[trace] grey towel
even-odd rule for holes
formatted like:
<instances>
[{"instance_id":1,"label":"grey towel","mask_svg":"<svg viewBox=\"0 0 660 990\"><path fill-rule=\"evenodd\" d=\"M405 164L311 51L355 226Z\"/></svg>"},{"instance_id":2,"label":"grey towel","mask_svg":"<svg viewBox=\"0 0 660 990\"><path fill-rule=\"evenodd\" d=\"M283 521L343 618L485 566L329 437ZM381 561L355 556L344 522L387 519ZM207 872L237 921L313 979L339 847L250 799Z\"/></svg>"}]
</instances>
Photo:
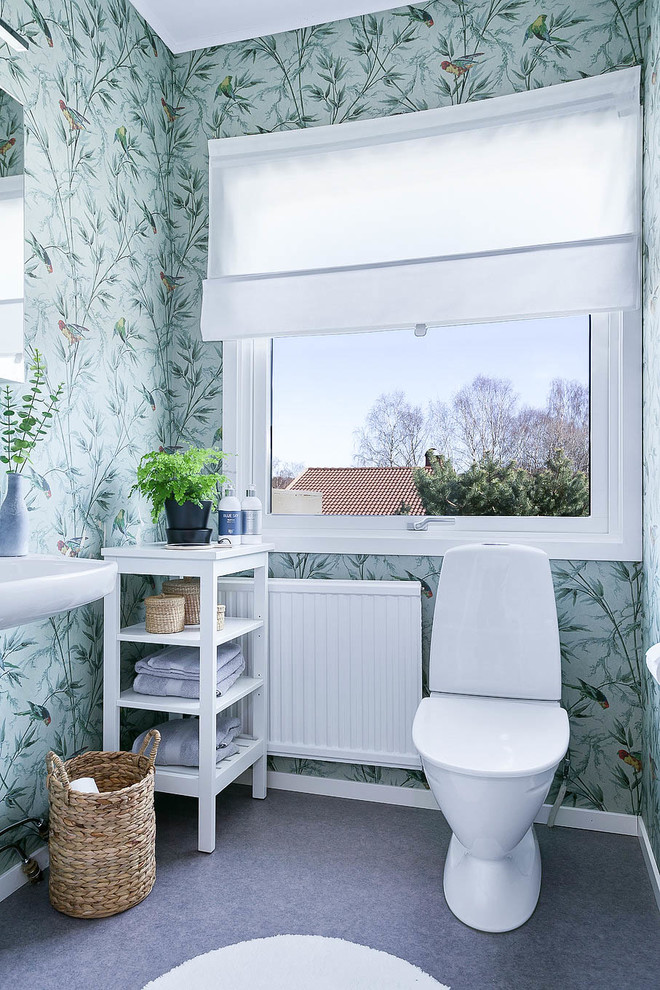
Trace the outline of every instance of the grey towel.
<instances>
[{"instance_id":1,"label":"grey towel","mask_svg":"<svg viewBox=\"0 0 660 990\"><path fill-rule=\"evenodd\" d=\"M188 718L168 721L156 726L161 736L155 765L166 766L170 765L189 766L199 766L198 718ZM221 713L216 718L216 763L238 752L238 747L232 742L241 730L241 719ZM143 732L133 743L132 752L137 753L147 733Z\"/></svg>"},{"instance_id":2,"label":"grey towel","mask_svg":"<svg viewBox=\"0 0 660 990\"><path fill-rule=\"evenodd\" d=\"M165 675L161 672L138 672L133 683L133 690L141 694L176 697L191 699L199 699L199 678L189 679ZM245 661L242 654L238 656L218 670L216 685L216 697L224 695L245 670Z\"/></svg>"},{"instance_id":3,"label":"grey towel","mask_svg":"<svg viewBox=\"0 0 660 990\"><path fill-rule=\"evenodd\" d=\"M138 661L135 666L136 673L154 673L177 678L195 680L199 678L200 651L194 647L176 646L169 646ZM219 670L229 663L242 653L240 644L233 642L218 645L217 652L217 665Z\"/></svg>"}]
</instances>

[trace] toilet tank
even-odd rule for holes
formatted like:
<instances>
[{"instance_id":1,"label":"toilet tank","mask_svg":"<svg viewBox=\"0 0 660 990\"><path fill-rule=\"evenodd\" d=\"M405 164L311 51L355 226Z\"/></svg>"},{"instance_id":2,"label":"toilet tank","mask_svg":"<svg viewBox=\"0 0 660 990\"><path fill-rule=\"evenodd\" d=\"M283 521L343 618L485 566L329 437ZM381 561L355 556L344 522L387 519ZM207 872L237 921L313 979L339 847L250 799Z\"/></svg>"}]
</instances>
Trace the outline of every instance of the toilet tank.
<instances>
[{"instance_id":1,"label":"toilet tank","mask_svg":"<svg viewBox=\"0 0 660 990\"><path fill-rule=\"evenodd\" d=\"M474 544L451 549L444 556L436 601L430 651L429 688L431 692L536 700L559 700L561 695L561 669L557 615L549 559L543 551L531 547L503 544Z\"/></svg>"}]
</instances>

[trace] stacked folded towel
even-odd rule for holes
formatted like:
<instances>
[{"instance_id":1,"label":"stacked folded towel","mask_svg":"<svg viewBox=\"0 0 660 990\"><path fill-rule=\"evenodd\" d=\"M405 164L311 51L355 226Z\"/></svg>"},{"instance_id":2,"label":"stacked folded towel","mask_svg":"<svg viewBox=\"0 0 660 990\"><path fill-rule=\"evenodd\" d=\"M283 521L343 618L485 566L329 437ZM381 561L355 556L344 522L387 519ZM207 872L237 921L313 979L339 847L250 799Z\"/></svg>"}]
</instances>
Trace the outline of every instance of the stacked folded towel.
<instances>
[{"instance_id":1,"label":"stacked folded towel","mask_svg":"<svg viewBox=\"0 0 660 990\"><path fill-rule=\"evenodd\" d=\"M132 687L137 693L164 696L171 696L194 699L199 697L200 651L192 647L178 646L171 646L138 661L135 665L136 676ZM241 675L245 669L245 661L239 644L231 642L217 646L217 669L216 696L222 696Z\"/></svg>"},{"instance_id":2,"label":"stacked folded towel","mask_svg":"<svg viewBox=\"0 0 660 990\"><path fill-rule=\"evenodd\" d=\"M156 727L160 734L160 742L156 758L156 765L199 766L198 718L185 718L164 722ZM241 719L230 715L221 714L216 717L216 763L236 754L239 750L232 740L241 732ZM143 732L133 743L132 752L137 754L148 732Z\"/></svg>"}]
</instances>

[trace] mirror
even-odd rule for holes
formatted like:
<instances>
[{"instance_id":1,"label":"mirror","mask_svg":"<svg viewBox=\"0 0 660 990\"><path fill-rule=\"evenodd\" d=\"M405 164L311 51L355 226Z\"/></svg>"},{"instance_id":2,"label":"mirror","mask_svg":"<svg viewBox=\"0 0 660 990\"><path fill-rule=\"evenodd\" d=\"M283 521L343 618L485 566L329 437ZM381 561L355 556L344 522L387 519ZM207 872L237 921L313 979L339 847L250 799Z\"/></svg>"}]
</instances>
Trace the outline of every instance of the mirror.
<instances>
[{"instance_id":1,"label":"mirror","mask_svg":"<svg viewBox=\"0 0 660 990\"><path fill-rule=\"evenodd\" d=\"M24 264L24 127L22 106L6 92L0 88L0 229L2 233L0 240L0 380L24 382L24 343L23 328Z\"/></svg>"}]
</instances>

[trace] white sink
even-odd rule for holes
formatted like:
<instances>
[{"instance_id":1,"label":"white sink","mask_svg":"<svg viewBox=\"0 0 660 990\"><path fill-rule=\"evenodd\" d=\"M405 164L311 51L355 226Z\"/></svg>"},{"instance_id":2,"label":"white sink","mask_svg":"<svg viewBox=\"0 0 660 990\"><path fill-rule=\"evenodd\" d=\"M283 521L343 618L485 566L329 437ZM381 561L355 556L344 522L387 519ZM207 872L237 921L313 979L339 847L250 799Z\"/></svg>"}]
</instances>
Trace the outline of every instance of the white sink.
<instances>
[{"instance_id":1,"label":"white sink","mask_svg":"<svg viewBox=\"0 0 660 990\"><path fill-rule=\"evenodd\" d=\"M105 561L41 555L30 555L23 557L0 557L0 630L43 619L56 613L87 604L107 595L114 587L118 568L114 561Z\"/></svg>"}]
</instances>

